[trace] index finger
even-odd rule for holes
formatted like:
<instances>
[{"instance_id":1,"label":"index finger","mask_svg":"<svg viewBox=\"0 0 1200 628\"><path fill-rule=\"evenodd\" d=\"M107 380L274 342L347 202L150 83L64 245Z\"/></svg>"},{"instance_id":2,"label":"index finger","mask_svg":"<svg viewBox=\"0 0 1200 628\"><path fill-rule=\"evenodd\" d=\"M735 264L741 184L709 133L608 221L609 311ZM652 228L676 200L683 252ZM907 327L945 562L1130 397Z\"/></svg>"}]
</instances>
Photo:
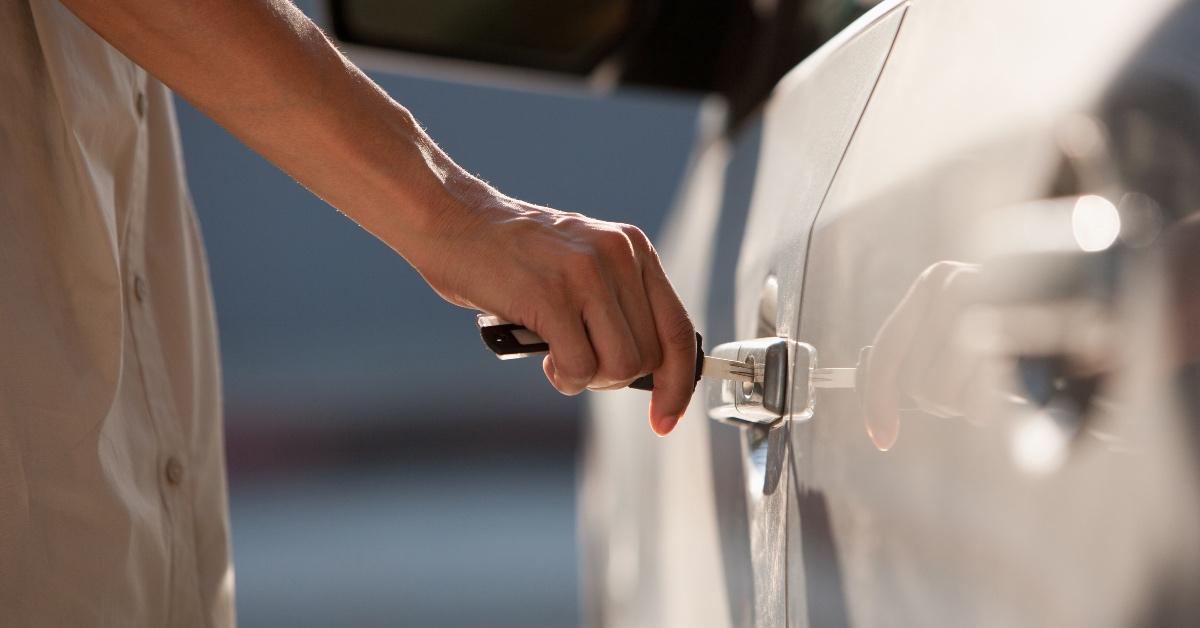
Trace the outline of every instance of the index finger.
<instances>
[{"instance_id":1,"label":"index finger","mask_svg":"<svg viewBox=\"0 0 1200 628\"><path fill-rule=\"evenodd\" d=\"M887 318L875 336L867 366L866 391L864 398L864 410L867 432L875 446L882 451L890 450L897 440L900 427L900 409L902 367L909 364L915 340L923 326L928 328L931 304L946 280L958 271L959 265L944 261L933 264L922 272Z\"/></svg>"},{"instance_id":2,"label":"index finger","mask_svg":"<svg viewBox=\"0 0 1200 628\"><path fill-rule=\"evenodd\" d=\"M656 255L651 253L653 260L646 265L645 285L662 354L662 364L654 373L654 386L649 412L651 427L657 435L664 436L671 432L687 408L695 388L696 340L694 327L683 305L662 268Z\"/></svg>"}]
</instances>

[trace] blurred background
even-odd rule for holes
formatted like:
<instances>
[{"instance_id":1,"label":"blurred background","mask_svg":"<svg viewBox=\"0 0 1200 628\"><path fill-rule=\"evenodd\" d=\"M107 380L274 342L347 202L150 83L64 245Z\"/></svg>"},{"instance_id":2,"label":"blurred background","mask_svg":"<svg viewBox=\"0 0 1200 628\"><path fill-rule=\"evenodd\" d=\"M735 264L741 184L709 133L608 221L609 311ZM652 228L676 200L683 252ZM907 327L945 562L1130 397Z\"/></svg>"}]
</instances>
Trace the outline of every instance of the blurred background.
<instances>
[{"instance_id":1,"label":"blurred background","mask_svg":"<svg viewBox=\"0 0 1200 628\"><path fill-rule=\"evenodd\" d=\"M570 626L578 623L574 505L576 448L583 406L580 398L562 398L544 381L538 360L501 363L485 350L474 329L474 313L442 303L406 262L180 100L178 107L189 180L207 245L221 333L238 613L241 626ZM371 70L370 75L411 111L453 158L506 193L527 200L642 226L653 237L670 203L691 145L700 100L686 94L623 89L602 97L571 89L516 91ZM320 19L315 2L296 3Z\"/></svg>"}]
</instances>

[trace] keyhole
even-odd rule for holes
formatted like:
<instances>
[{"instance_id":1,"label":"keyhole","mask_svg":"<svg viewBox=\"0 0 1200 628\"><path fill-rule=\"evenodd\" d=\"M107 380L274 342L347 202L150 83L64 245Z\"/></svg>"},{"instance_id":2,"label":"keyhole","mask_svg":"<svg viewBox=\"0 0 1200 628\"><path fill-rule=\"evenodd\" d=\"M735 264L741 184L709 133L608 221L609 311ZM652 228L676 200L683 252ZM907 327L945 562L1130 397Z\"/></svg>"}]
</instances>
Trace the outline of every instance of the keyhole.
<instances>
[{"instance_id":1,"label":"keyhole","mask_svg":"<svg viewBox=\"0 0 1200 628\"><path fill-rule=\"evenodd\" d=\"M754 393L754 382L752 377L751 381L743 381L741 385L742 389L742 394L745 399L751 399ZM753 356L747 356L745 362L750 372L753 373L755 364Z\"/></svg>"}]
</instances>

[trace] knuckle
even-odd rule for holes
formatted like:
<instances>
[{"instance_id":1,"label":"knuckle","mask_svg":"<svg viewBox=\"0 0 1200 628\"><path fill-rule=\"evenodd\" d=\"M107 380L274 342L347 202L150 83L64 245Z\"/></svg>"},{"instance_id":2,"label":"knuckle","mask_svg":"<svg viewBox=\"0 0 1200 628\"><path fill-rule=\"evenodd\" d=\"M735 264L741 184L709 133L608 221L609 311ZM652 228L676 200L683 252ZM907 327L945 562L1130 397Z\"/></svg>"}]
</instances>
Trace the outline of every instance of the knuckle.
<instances>
[{"instance_id":1,"label":"knuckle","mask_svg":"<svg viewBox=\"0 0 1200 628\"><path fill-rule=\"evenodd\" d=\"M560 375L571 381L578 382L588 382L593 378L596 372L596 364L594 359L586 356L580 356L569 360L561 361L556 359L556 366Z\"/></svg>"},{"instance_id":2,"label":"knuckle","mask_svg":"<svg viewBox=\"0 0 1200 628\"><path fill-rule=\"evenodd\" d=\"M649 239L639 227L629 224L621 224L621 230L634 248L646 252L654 249Z\"/></svg>"},{"instance_id":3,"label":"knuckle","mask_svg":"<svg viewBox=\"0 0 1200 628\"><path fill-rule=\"evenodd\" d=\"M640 357L630 352L621 352L612 359L611 364L608 364L606 370L609 378L618 381L622 381L636 378L640 374L641 361Z\"/></svg>"},{"instance_id":4,"label":"knuckle","mask_svg":"<svg viewBox=\"0 0 1200 628\"><path fill-rule=\"evenodd\" d=\"M605 230L598 233L595 242L595 246L599 252L611 258L631 257L632 249L630 240L621 229L615 230Z\"/></svg>"},{"instance_id":5,"label":"knuckle","mask_svg":"<svg viewBox=\"0 0 1200 628\"><path fill-rule=\"evenodd\" d=\"M573 212L560 211L554 214L554 223L555 227L562 231L570 233L578 229L586 228L586 218L580 214Z\"/></svg>"}]
</instances>

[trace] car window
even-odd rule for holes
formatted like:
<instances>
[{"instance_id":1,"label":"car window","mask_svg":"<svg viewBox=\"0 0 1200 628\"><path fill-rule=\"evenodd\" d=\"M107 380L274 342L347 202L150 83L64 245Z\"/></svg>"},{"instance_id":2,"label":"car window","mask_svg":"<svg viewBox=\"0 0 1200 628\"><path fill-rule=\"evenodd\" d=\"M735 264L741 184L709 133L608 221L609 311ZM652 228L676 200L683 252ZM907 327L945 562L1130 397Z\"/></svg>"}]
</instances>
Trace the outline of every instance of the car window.
<instances>
[{"instance_id":1,"label":"car window","mask_svg":"<svg viewBox=\"0 0 1200 628\"><path fill-rule=\"evenodd\" d=\"M568 3L546 2L535 0L335 0L329 4L334 27L339 39L370 45L408 50L428 54L566 72L587 72L615 45L626 30L633 11L632 0L574 0Z\"/></svg>"}]
</instances>

